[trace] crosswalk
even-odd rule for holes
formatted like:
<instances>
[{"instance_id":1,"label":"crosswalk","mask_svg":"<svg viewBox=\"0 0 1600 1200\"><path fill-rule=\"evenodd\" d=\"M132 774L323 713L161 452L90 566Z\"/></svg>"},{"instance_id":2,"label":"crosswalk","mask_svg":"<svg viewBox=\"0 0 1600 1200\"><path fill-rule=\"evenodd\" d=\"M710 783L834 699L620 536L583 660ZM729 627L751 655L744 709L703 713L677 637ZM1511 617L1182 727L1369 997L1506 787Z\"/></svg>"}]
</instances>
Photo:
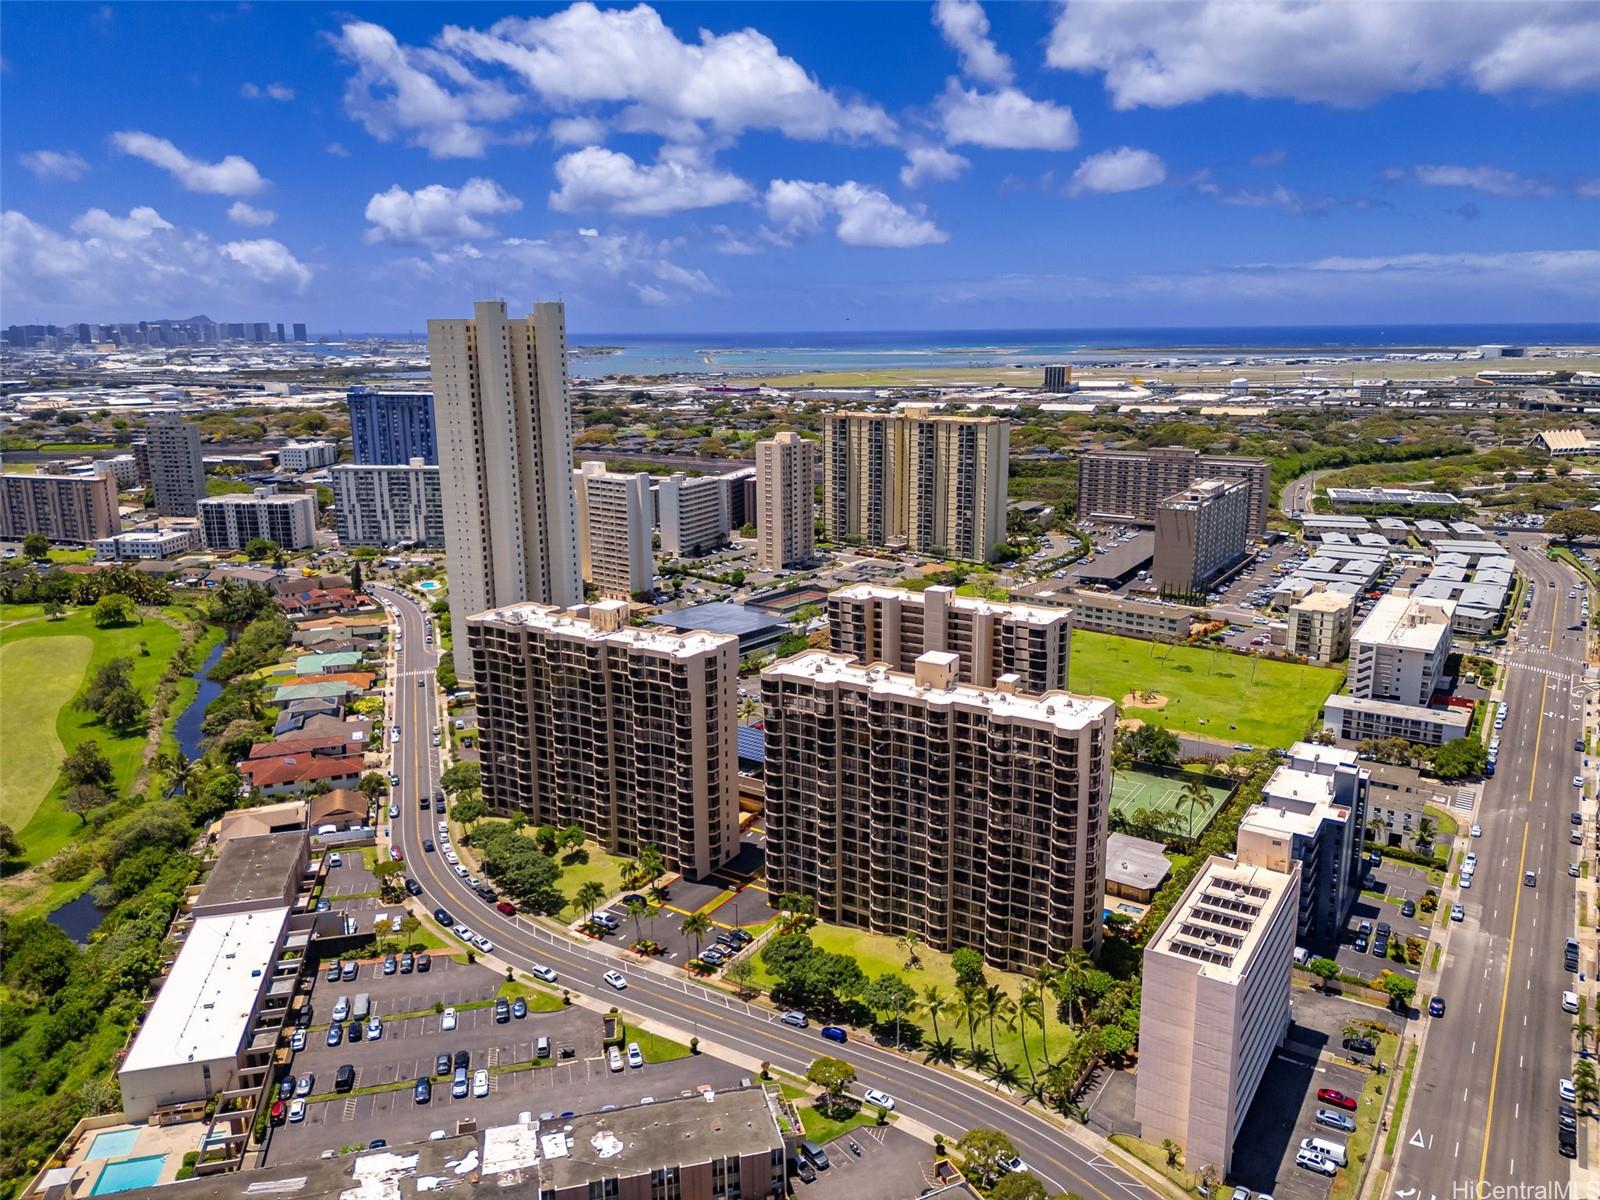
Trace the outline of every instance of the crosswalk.
<instances>
[{"instance_id":1,"label":"crosswalk","mask_svg":"<svg viewBox=\"0 0 1600 1200\"><path fill-rule=\"evenodd\" d=\"M1569 685L1578 682L1578 676L1570 670L1541 666L1525 663L1509 663L1507 669L1541 675L1549 678L1556 682Z\"/></svg>"},{"instance_id":2,"label":"crosswalk","mask_svg":"<svg viewBox=\"0 0 1600 1200\"><path fill-rule=\"evenodd\" d=\"M1449 799L1449 806L1462 812L1471 813L1475 803L1475 793L1470 787L1457 790Z\"/></svg>"}]
</instances>

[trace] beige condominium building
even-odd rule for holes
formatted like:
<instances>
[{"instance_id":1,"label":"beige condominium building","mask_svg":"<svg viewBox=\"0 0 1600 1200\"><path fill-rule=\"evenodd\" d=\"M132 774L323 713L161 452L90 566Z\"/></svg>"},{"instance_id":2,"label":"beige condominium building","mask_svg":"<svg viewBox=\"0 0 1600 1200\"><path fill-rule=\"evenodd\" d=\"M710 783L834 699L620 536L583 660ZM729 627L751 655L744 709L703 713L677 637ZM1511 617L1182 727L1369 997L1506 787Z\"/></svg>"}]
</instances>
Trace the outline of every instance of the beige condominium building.
<instances>
[{"instance_id":1,"label":"beige condominium building","mask_svg":"<svg viewBox=\"0 0 1600 1200\"><path fill-rule=\"evenodd\" d=\"M1015 675L1019 691L1037 693L1068 688L1072 624L1070 612L1017 603L999 603L956 595L953 588L938 586L921 591L861 584L833 591L828 597L829 647L834 653L851 655L862 664L881 662L900 672L912 672L918 659L927 651L947 651L958 655L957 681L992 688L1002 676Z\"/></svg>"},{"instance_id":2,"label":"beige condominium building","mask_svg":"<svg viewBox=\"0 0 1600 1200\"><path fill-rule=\"evenodd\" d=\"M1110 757L1115 711L1109 700L1052 692L1039 696L1022 695L1009 675L994 689L960 684L957 654L925 652L909 674L819 649L778 662L761 672L766 731L765 801L768 888L774 894L793 890L815 897L819 918L895 937L913 930L940 951L971 945L996 966L1017 971L1058 959L1074 948L1099 949L1111 779Z\"/></svg>"},{"instance_id":3,"label":"beige condominium building","mask_svg":"<svg viewBox=\"0 0 1600 1200\"><path fill-rule=\"evenodd\" d=\"M109 469L88 475L0 474L0 536L18 540L37 531L53 542L73 542L88 545L121 532L121 524L116 479Z\"/></svg>"},{"instance_id":4,"label":"beige condominium building","mask_svg":"<svg viewBox=\"0 0 1600 1200\"><path fill-rule=\"evenodd\" d=\"M335 500L335 525L341 545L395 547L408 545L444 548L444 521L440 485L440 468L418 457L405 464L341 464L333 466L329 473Z\"/></svg>"},{"instance_id":5,"label":"beige condominium building","mask_svg":"<svg viewBox=\"0 0 1600 1200\"><path fill-rule=\"evenodd\" d=\"M655 480L657 520L660 532L662 554L672 557L693 557L710 553L727 545L732 525L729 481L723 476L690 477L680 472Z\"/></svg>"},{"instance_id":6,"label":"beige condominium building","mask_svg":"<svg viewBox=\"0 0 1600 1200\"><path fill-rule=\"evenodd\" d=\"M528 318L510 320L504 300L476 302L473 319L430 319L429 345L444 513L450 612L457 629L473 614L525 600L566 607L583 599L571 469L572 436L563 304L537 303ZM471 679L472 660L464 638L454 641L455 670L462 679Z\"/></svg>"},{"instance_id":7,"label":"beige condominium building","mask_svg":"<svg viewBox=\"0 0 1600 1200\"><path fill-rule=\"evenodd\" d=\"M1118 594L1075 588L1052 578L1013 588L1012 595L1026 604L1070 610L1075 629L1155 641L1187 641L1199 609L1167 601L1145 601Z\"/></svg>"},{"instance_id":8,"label":"beige condominium building","mask_svg":"<svg viewBox=\"0 0 1600 1200\"><path fill-rule=\"evenodd\" d=\"M843 412L825 415L823 432L824 522L828 537L836 542L890 546L973 561L987 561L1004 538L1010 428L1005 418L934 414L930 408L916 406L890 413Z\"/></svg>"},{"instance_id":9,"label":"beige condominium building","mask_svg":"<svg viewBox=\"0 0 1600 1200\"><path fill-rule=\"evenodd\" d=\"M1143 1139L1154 1146L1169 1138L1182 1148L1186 1169L1197 1173L1208 1164L1226 1179L1234 1145L1259 1084L1290 1024L1290 976L1296 928L1300 865L1293 863L1287 873L1213 856L1206 861L1144 950L1139 1055L1135 1108Z\"/></svg>"},{"instance_id":10,"label":"beige condominium building","mask_svg":"<svg viewBox=\"0 0 1600 1200\"><path fill-rule=\"evenodd\" d=\"M650 510L650 477L646 473L616 474L608 472L604 463L589 461L573 472L582 578L593 585L602 597L624 599L652 594L654 578Z\"/></svg>"},{"instance_id":11,"label":"beige condominium building","mask_svg":"<svg viewBox=\"0 0 1600 1200\"><path fill-rule=\"evenodd\" d=\"M1344 660L1349 654L1353 623L1354 597L1348 594L1328 591L1320 588L1309 593L1290 606L1287 616L1286 649L1291 653L1319 664L1333 664Z\"/></svg>"},{"instance_id":12,"label":"beige condominium building","mask_svg":"<svg viewBox=\"0 0 1600 1200\"><path fill-rule=\"evenodd\" d=\"M809 564L815 557L815 445L794 431L785 431L756 444L757 564L770 571Z\"/></svg>"},{"instance_id":13,"label":"beige condominium building","mask_svg":"<svg viewBox=\"0 0 1600 1200\"><path fill-rule=\"evenodd\" d=\"M566 610L527 602L473 615L462 624L476 682L483 797L496 813L523 813L532 825L579 825L609 853L636 856L645 844L657 845L671 869L700 879L738 852L736 726L738 640L734 635L702 633L675 634L654 627L629 627L627 602L610 600Z\"/></svg>"},{"instance_id":14,"label":"beige condominium building","mask_svg":"<svg viewBox=\"0 0 1600 1200\"><path fill-rule=\"evenodd\" d=\"M213 550L239 550L257 539L265 539L285 550L310 549L315 543L317 509L315 496L308 493L278 493L272 485L255 488L251 494L228 494L201 500L197 507L205 546Z\"/></svg>"},{"instance_id":15,"label":"beige condominium building","mask_svg":"<svg viewBox=\"0 0 1600 1200\"><path fill-rule=\"evenodd\" d=\"M1270 467L1263 458L1204 454L1182 447L1159 447L1144 451L1091 451L1081 457L1077 510L1079 517L1153 526L1160 500L1185 489L1198 479L1240 479L1248 483L1250 494L1249 537L1259 537L1265 532L1269 495Z\"/></svg>"},{"instance_id":16,"label":"beige condominium building","mask_svg":"<svg viewBox=\"0 0 1600 1200\"><path fill-rule=\"evenodd\" d=\"M184 422L175 414L165 414L146 425L144 453L156 510L162 516L197 516L197 503L208 495L198 426Z\"/></svg>"},{"instance_id":17,"label":"beige condominium building","mask_svg":"<svg viewBox=\"0 0 1600 1200\"><path fill-rule=\"evenodd\" d=\"M1390 593L1378 600L1353 636L1347 671L1350 696L1424 707L1429 703L1437 687L1450 651L1455 602L1442 599L1418 599L1409 595Z\"/></svg>"},{"instance_id":18,"label":"beige condominium building","mask_svg":"<svg viewBox=\"0 0 1600 1200\"><path fill-rule=\"evenodd\" d=\"M1203 479L1161 500L1157 506L1152 576L1157 588L1166 593L1186 594L1201 590L1244 556L1251 537L1250 495L1248 485L1241 480Z\"/></svg>"}]
</instances>

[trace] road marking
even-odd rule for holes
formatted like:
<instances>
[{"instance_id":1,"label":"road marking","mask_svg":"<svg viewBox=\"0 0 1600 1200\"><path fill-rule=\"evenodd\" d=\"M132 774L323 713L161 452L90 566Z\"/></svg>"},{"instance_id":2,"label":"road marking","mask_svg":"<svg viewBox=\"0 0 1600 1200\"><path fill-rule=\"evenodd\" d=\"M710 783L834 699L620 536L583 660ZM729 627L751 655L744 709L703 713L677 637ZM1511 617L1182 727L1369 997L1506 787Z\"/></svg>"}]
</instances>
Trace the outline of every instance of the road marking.
<instances>
[{"instance_id":1,"label":"road marking","mask_svg":"<svg viewBox=\"0 0 1600 1200\"><path fill-rule=\"evenodd\" d=\"M1412 1135L1407 1144L1419 1148L1425 1148L1425 1142L1419 1128Z\"/></svg>"}]
</instances>

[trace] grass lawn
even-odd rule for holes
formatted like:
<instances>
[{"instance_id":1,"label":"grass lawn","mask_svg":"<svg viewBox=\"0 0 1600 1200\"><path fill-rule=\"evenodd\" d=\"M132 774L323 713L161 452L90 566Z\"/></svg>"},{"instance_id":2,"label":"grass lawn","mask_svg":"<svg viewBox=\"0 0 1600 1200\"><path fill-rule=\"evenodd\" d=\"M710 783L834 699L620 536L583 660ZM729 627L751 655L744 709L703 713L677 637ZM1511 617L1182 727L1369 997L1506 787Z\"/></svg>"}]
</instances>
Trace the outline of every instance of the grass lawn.
<instances>
[{"instance_id":1,"label":"grass lawn","mask_svg":"<svg viewBox=\"0 0 1600 1200\"><path fill-rule=\"evenodd\" d=\"M813 1105L805 1105L798 1110L808 1139L820 1145L824 1145L838 1137L862 1127L876 1124L876 1108L858 1110L848 1117L841 1119L825 1115L817 1110Z\"/></svg>"},{"instance_id":2,"label":"grass lawn","mask_svg":"<svg viewBox=\"0 0 1600 1200\"><path fill-rule=\"evenodd\" d=\"M0 818L17 830L26 826L54 783L64 751L56 726L56 716L78 691L95 644L88 636L67 635L11 641L0 647L0 685L7 695L0 705L0 745L5 745L4 770L0 777Z\"/></svg>"},{"instance_id":3,"label":"grass lawn","mask_svg":"<svg viewBox=\"0 0 1600 1200\"><path fill-rule=\"evenodd\" d=\"M559 1011L565 1007L560 997L544 989L522 981L502 982L496 995L512 1001L519 997L525 1000L530 1010L536 1012L546 1012Z\"/></svg>"},{"instance_id":4,"label":"grass lawn","mask_svg":"<svg viewBox=\"0 0 1600 1200\"><path fill-rule=\"evenodd\" d=\"M1079 630L1073 632L1071 686L1075 693L1106 696L1118 702L1136 690L1152 691L1166 698L1164 707L1126 706L1123 715L1172 729L1265 746L1286 746L1304 736L1327 696L1340 686L1346 674L1338 669L1296 665L1190 646L1175 646Z\"/></svg>"},{"instance_id":5,"label":"grass lawn","mask_svg":"<svg viewBox=\"0 0 1600 1200\"><path fill-rule=\"evenodd\" d=\"M94 561L94 552L92 548L72 549L53 548L48 551L48 560L52 563L58 565L66 565L85 564Z\"/></svg>"},{"instance_id":6,"label":"grass lawn","mask_svg":"<svg viewBox=\"0 0 1600 1200\"><path fill-rule=\"evenodd\" d=\"M1194 1192L1197 1185L1197 1177L1184 1170L1181 1165L1174 1167L1167 1164L1166 1152L1160 1147L1127 1133L1114 1133L1110 1140L1116 1145L1144 1163L1185 1191Z\"/></svg>"},{"instance_id":7,"label":"grass lawn","mask_svg":"<svg viewBox=\"0 0 1600 1200\"><path fill-rule=\"evenodd\" d=\"M596 843L586 842L581 850L559 855L557 861L562 864L562 872L556 887L570 902L560 915L563 921L572 921L585 914L578 911L572 901L580 887L589 880L597 880L605 889L608 898L622 890L622 876L624 865L632 860L606 853ZM579 861L568 861L576 857Z\"/></svg>"},{"instance_id":8,"label":"grass lawn","mask_svg":"<svg viewBox=\"0 0 1600 1200\"><path fill-rule=\"evenodd\" d=\"M73 710L69 705L90 671L115 656L133 660L132 682L147 702L179 641L178 630L151 616L143 624L115 629L96 629L86 607L56 621L32 621L0 627L0 650L5 668L0 674L0 710L12 715L19 708L32 712L21 742L13 741L13 725L5 725L6 751L0 759L0 789L7 813L31 808L31 818L12 824L26 850L28 863L42 862L68 842L81 823L53 802L60 756L90 739L97 741L112 765L117 790L127 789L143 764L144 735L115 739L89 714ZM35 757L44 757L47 777L44 795L38 792L38 773L27 764ZM13 772L22 766L24 786L13 799ZM79 642L88 640L92 648L85 662ZM180 618L186 614L174 607L167 615ZM73 665L60 669L58 655ZM13 657L24 668L13 671ZM33 792L24 790L31 776ZM141 642L150 652L141 657ZM54 743L45 736L53 729ZM43 643L43 650L28 643Z\"/></svg>"},{"instance_id":9,"label":"grass lawn","mask_svg":"<svg viewBox=\"0 0 1600 1200\"><path fill-rule=\"evenodd\" d=\"M897 974L921 996L925 988L936 985L947 998L955 997L955 975L948 955L922 946L918 948L919 968L905 970L906 953L896 945L897 939L860 930L818 923L809 931L814 943L822 949L855 957L869 981L885 973ZM1021 1030L1009 1030L996 1025L994 1044L1000 1058L1015 1065L1025 1080L1028 1074ZM1053 1000L1048 1007L1050 1057L1058 1058L1070 1047L1071 1029L1056 1019ZM1027 976L988 969L988 979L1002 988L1014 1001ZM940 1032L966 1049L969 1036L959 1017L940 1021ZM1028 1050L1037 1071L1044 1061L1044 1046L1037 1024L1028 1024ZM757 969L756 985L766 991L774 983L758 956L753 960ZM933 1029L930 1019L907 1019L907 1025L918 1024L931 1042ZM974 1033L976 1042L988 1045L988 1029L980 1024Z\"/></svg>"},{"instance_id":10,"label":"grass lawn","mask_svg":"<svg viewBox=\"0 0 1600 1200\"><path fill-rule=\"evenodd\" d=\"M1160 775L1131 770L1113 772L1112 809L1127 819L1138 809L1152 809L1170 812L1180 819L1179 829L1192 829L1194 836L1198 837L1225 802L1230 790L1224 787L1208 786L1211 799L1209 804L1192 811L1180 802L1187 784L1184 779L1170 779Z\"/></svg>"},{"instance_id":11,"label":"grass lawn","mask_svg":"<svg viewBox=\"0 0 1600 1200\"><path fill-rule=\"evenodd\" d=\"M624 1016L624 1050L628 1042L637 1042L646 1062L665 1062L689 1057L692 1053L689 1047L657 1034L629 1025Z\"/></svg>"},{"instance_id":12,"label":"grass lawn","mask_svg":"<svg viewBox=\"0 0 1600 1200\"><path fill-rule=\"evenodd\" d=\"M1425 815L1434 822L1436 834L1441 837L1450 836L1455 836L1459 834L1459 823L1453 816L1436 806L1428 805L1424 809Z\"/></svg>"}]
</instances>

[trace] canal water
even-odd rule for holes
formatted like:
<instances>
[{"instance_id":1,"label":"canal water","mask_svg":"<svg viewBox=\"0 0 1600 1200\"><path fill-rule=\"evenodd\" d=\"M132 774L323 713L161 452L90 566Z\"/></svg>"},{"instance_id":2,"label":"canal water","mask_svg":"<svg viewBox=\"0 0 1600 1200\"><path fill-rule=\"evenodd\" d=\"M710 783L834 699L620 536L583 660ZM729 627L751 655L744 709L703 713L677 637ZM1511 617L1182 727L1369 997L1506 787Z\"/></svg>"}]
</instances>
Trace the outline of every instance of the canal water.
<instances>
[{"instance_id":1,"label":"canal water","mask_svg":"<svg viewBox=\"0 0 1600 1200\"><path fill-rule=\"evenodd\" d=\"M178 717L174 727L175 737L184 756L189 759L197 758L201 752L203 736L202 724L207 707L221 692L222 686L206 677L226 647L224 642L219 642L209 653L205 660L192 677L198 682L198 691L194 700ZM85 943L102 922L105 914L93 904L93 888L88 892L51 912L48 919L81 944Z\"/></svg>"}]
</instances>

